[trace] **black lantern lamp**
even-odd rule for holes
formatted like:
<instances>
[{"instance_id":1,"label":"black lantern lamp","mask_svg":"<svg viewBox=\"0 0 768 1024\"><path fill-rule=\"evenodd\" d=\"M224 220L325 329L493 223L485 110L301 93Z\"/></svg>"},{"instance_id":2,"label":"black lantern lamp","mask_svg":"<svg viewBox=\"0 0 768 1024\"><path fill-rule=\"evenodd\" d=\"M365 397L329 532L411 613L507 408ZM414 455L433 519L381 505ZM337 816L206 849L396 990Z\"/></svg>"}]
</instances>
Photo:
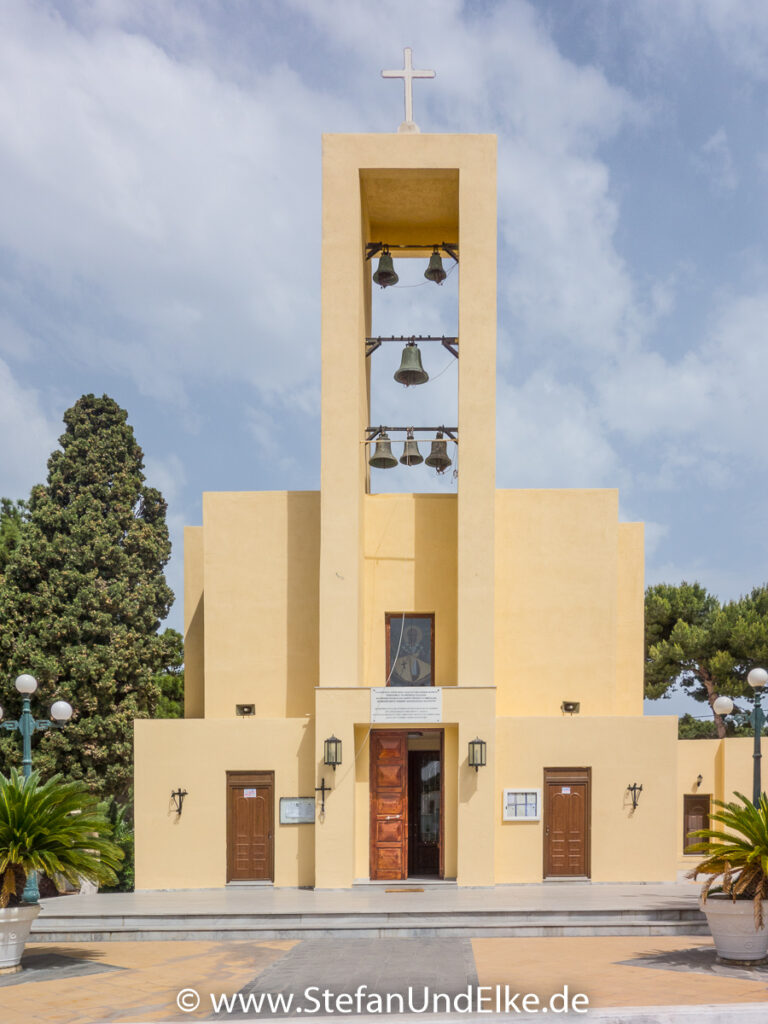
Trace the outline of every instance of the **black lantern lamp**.
<instances>
[{"instance_id":1,"label":"black lantern lamp","mask_svg":"<svg viewBox=\"0 0 768 1024\"><path fill-rule=\"evenodd\" d=\"M324 765L332 767L335 772L336 767L342 763L342 741L333 735L324 741Z\"/></svg>"},{"instance_id":2,"label":"black lantern lamp","mask_svg":"<svg viewBox=\"0 0 768 1024\"><path fill-rule=\"evenodd\" d=\"M486 761L487 747L486 742L476 737L474 740L469 742L468 749L468 763L470 767L474 767L477 772L480 766L486 766Z\"/></svg>"}]
</instances>

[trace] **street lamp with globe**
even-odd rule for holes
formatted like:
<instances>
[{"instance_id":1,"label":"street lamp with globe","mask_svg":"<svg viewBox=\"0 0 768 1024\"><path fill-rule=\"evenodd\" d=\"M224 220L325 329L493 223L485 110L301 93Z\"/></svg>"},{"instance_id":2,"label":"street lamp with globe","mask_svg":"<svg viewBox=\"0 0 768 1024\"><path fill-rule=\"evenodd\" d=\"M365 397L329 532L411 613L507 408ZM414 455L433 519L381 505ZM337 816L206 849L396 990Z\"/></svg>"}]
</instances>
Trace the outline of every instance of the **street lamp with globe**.
<instances>
[{"instance_id":1,"label":"street lamp with globe","mask_svg":"<svg viewBox=\"0 0 768 1024\"><path fill-rule=\"evenodd\" d=\"M63 727L72 718L73 710L67 701L55 701L50 710L51 720L36 720L31 712L30 697L37 689L37 680L31 674L22 674L15 679L15 687L23 698L22 714L18 720L3 721L3 710L0 706L0 727L10 731L20 731L22 738L22 769L25 779L30 776L32 769L31 739L34 732ZM37 903L39 899L36 872L30 872L27 878L22 900L26 902Z\"/></svg>"},{"instance_id":2,"label":"street lamp with globe","mask_svg":"<svg viewBox=\"0 0 768 1024\"><path fill-rule=\"evenodd\" d=\"M766 720L762 710L761 701L762 694L768 682L768 672L760 667L752 669L748 674L747 680L754 692L754 700L753 723L754 727L753 780L753 805L759 808L761 791L761 735Z\"/></svg>"}]
</instances>

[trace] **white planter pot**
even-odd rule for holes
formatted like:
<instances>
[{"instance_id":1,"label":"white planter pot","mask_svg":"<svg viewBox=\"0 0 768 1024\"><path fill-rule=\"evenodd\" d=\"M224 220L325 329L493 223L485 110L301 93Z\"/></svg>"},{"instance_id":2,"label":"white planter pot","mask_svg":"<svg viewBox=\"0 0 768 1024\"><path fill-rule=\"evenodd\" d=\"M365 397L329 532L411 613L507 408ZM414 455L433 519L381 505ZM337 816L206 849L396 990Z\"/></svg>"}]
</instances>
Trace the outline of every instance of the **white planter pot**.
<instances>
[{"instance_id":1,"label":"white planter pot","mask_svg":"<svg viewBox=\"0 0 768 1024\"><path fill-rule=\"evenodd\" d=\"M733 900L716 896L709 898L702 908L706 916L718 955L728 960L743 961L754 961L762 959L768 955L768 900L763 901L764 928L757 930L754 921L754 906L751 900Z\"/></svg>"},{"instance_id":2,"label":"white planter pot","mask_svg":"<svg viewBox=\"0 0 768 1024\"><path fill-rule=\"evenodd\" d=\"M4 973L20 968L20 961L34 920L40 912L40 904L33 904L0 909L0 972Z\"/></svg>"}]
</instances>

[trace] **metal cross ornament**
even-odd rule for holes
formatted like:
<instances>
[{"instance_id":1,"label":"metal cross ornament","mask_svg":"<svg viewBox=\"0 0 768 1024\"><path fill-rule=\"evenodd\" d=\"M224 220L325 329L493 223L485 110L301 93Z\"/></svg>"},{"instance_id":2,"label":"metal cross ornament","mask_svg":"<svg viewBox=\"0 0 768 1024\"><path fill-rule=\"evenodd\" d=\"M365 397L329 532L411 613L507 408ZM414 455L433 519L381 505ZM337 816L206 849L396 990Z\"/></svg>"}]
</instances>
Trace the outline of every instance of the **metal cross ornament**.
<instances>
[{"instance_id":1,"label":"metal cross ornament","mask_svg":"<svg viewBox=\"0 0 768 1024\"><path fill-rule=\"evenodd\" d=\"M413 120L412 85L414 78L432 79L436 77L436 72L432 70L418 70L413 68L412 59L412 50L409 46L404 51L404 68L397 70L382 70L381 74L382 78L402 78L404 82L405 104L405 121L399 125L398 131L403 133L414 132L419 132L420 130Z\"/></svg>"}]
</instances>

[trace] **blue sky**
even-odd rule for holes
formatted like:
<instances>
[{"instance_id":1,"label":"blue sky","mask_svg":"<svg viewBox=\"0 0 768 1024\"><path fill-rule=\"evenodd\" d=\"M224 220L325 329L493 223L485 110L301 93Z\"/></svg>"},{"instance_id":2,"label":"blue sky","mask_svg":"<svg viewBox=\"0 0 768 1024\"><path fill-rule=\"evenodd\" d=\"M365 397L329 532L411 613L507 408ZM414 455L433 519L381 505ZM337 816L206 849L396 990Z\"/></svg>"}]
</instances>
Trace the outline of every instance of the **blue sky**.
<instances>
[{"instance_id":1,"label":"blue sky","mask_svg":"<svg viewBox=\"0 0 768 1024\"><path fill-rule=\"evenodd\" d=\"M0 494L22 498L42 478L65 411L83 392L109 393L125 407L146 455L148 480L166 494L175 549L168 576L179 597L169 623L181 623L181 527L199 522L203 490L317 488L319 480L319 353L320 133L395 130L402 117L402 85L380 79L380 69L400 66L403 46L412 45L416 67L437 69L435 81L415 83L415 116L423 131L499 134L498 486L505 487L620 487L622 518L647 522L647 582L697 580L726 600L768 580L766 397L768 390L768 6L748 0L592 0L524 2L257 0L97 0L55 3L4 0L0 19ZM377 297L376 322L384 333L441 333L455 324L455 279L446 283L439 317L423 286L393 289L385 311ZM425 387L425 411L447 421L455 379L447 352L429 349L429 371L440 379ZM456 485L402 470L385 486L421 489ZM420 284L409 267L402 284ZM382 355L376 373L392 373Z\"/></svg>"}]
</instances>

